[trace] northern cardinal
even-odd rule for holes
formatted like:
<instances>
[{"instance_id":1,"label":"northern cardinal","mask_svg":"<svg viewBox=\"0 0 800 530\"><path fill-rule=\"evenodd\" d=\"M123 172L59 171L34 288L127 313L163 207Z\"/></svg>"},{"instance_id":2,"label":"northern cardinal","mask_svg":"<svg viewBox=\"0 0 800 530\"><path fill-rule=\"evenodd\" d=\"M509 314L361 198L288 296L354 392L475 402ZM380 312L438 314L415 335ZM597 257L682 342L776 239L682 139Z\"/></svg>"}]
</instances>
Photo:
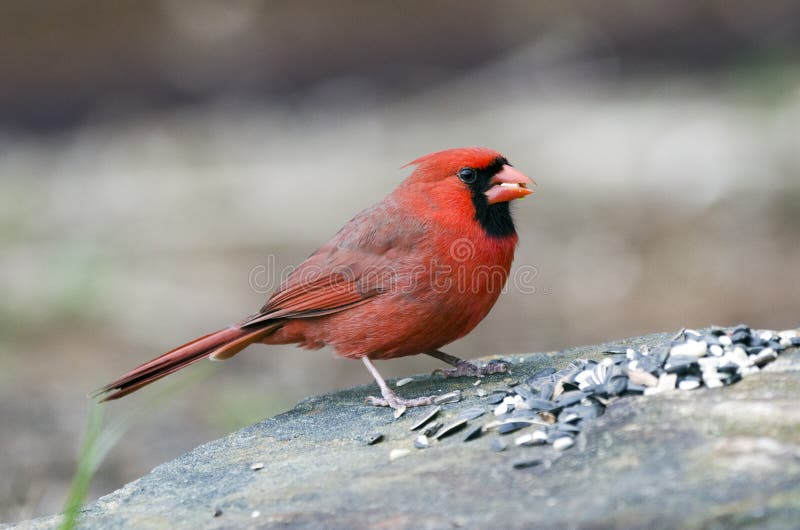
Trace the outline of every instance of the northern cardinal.
<instances>
[{"instance_id":1,"label":"northern cardinal","mask_svg":"<svg viewBox=\"0 0 800 530\"><path fill-rule=\"evenodd\" d=\"M202 359L226 360L253 343L276 344L296 343L311 350L331 345L339 356L362 360L380 387L382 398L370 397L372 404L392 407L399 412L410 406L430 405L435 397L405 399L392 392L371 361L425 353L454 366L445 376L480 375L505 370L501 363L481 367L441 352L439 348L468 334L492 309L507 279L518 239L508 203L532 193L533 181L511 166L501 154L485 147L447 149L423 156L407 165L415 166L413 173L382 201L356 215L331 240L303 262L273 294L258 312L237 324L193 340L138 367L97 391L104 401L117 399Z\"/></svg>"}]
</instances>

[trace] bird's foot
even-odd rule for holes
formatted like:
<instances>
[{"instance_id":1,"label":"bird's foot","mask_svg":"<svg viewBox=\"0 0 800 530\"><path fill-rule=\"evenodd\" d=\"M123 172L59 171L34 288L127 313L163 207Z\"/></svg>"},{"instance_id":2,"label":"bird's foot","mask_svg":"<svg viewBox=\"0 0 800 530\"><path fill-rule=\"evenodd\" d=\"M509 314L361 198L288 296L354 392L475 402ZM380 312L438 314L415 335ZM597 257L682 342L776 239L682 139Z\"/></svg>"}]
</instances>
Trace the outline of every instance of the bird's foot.
<instances>
[{"instance_id":1,"label":"bird's foot","mask_svg":"<svg viewBox=\"0 0 800 530\"><path fill-rule=\"evenodd\" d=\"M481 377L492 374L508 372L509 364L504 361L495 360L489 361L486 365L480 366L468 361L459 359L455 364L453 369L435 369L431 375L440 374L445 378L451 378L467 376L476 377Z\"/></svg>"},{"instance_id":2,"label":"bird's foot","mask_svg":"<svg viewBox=\"0 0 800 530\"><path fill-rule=\"evenodd\" d=\"M410 407L428 406L434 403L436 396L432 396L417 398L407 399L399 396L392 391L382 393L382 397L368 396L367 401L374 406L387 407L392 407L395 411L395 418L398 418Z\"/></svg>"}]
</instances>

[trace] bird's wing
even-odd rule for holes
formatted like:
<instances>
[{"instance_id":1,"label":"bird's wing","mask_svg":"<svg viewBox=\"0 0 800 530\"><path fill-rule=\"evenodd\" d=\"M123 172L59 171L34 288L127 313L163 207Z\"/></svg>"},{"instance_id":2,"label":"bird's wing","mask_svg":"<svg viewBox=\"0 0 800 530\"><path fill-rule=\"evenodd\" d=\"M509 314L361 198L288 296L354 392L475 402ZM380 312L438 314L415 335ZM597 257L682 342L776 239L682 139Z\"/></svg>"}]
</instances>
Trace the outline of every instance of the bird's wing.
<instances>
[{"instance_id":1,"label":"bird's wing","mask_svg":"<svg viewBox=\"0 0 800 530\"><path fill-rule=\"evenodd\" d=\"M419 235L407 233L398 236L397 225L388 220L394 217L384 203L363 212L347 223L333 239L308 258L288 277L286 281L269 299L259 312L240 323L242 327L249 326L269 320L288 318L306 318L320 316L341 311L366 302L390 289L395 281L398 251L408 248L408 242Z\"/></svg>"}]
</instances>

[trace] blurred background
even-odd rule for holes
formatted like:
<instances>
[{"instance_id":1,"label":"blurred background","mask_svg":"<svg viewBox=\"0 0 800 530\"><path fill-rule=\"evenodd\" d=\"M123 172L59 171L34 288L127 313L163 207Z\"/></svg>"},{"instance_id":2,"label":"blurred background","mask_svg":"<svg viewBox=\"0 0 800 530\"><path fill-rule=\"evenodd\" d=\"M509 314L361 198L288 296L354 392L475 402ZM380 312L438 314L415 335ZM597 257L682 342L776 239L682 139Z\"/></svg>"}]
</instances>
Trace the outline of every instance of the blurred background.
<instances>
[{"instance_id":1,"label":"blurred background","mask_svg":"<svg viewBox=\"0 0 800 530\"><path fill-rule=\"evenodd\" d=\"M539 182L538 194L515 205L521 241L515 266L535 267L534 292L510 288L478 330L447 350L466 357L547 350L690 326L747 324L778 329L798 326L800 242L800 2L706 1L442 2L259 2L254 0L86 1L61 2L8 0L0 3L0 472L0 522L59 512L71 477L88 407L87 392L158 353L254 312L269 293L268 273L302 261L359 210L382 198L408 173L399 166L429 151L464 145L491 145ZM108 492L197 445L290 407L304 396L372 381L361 365L324 351L255 347L159 404L112 450L95 480L93 496ZM428 372L440 364L420 357L379 363L386 377ZM107 407L112 420L150 403L166 382Z\"/></svg>"}]
</instances>

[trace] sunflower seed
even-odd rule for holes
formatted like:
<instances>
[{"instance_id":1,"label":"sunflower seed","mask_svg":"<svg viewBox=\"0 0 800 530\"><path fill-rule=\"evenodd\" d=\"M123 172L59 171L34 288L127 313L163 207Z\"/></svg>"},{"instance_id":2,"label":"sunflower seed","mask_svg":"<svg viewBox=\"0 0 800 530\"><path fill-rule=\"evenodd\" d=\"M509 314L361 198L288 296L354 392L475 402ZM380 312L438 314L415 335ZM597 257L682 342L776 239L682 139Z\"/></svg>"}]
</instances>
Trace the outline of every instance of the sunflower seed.
<instances>
[{"instance_id":1,"label":"sunflower seed","mask_svg":"<svg viewBox=\"0 0 800 530\"><path fill-rule=\"evenodd\" d=\"M603 406L603 407L607 407L610 403L610 399L604 398L596 395L592 395L587 398L587 401L594 401Z\"/></svg>"},{"instance_id":2,"label":"sunflower seed","mask_svg":"<svg viewBox=\"0 0 800 530\"><path fill-rule=\"evenodd\" d=\"M254 471L260 470L264 468L264 463L260 462L255 463L251 464L250 469Z\"/></svg>"},{"instance_id":3,"label":"sunflower seed","mask_svg":"<svg viewBox=\"0 0 800 530\"><path fill-rule=\"evenodd\" d=\"M721 359L714 357L706 357L698 359L698 364L701 371L714 370L720 365Z\"/></svg>"},{"instance_id":4,"label":"sunflower seed","mask_svg":"<svg viewBox=\"0 0 800 530\"><path fill-rule=\"evenodd\" d=\"M601 397L609 397L618 396L625 392L628 384L628 377L621 375L612 377L607 383L599 386L595 389L595 394Z\"/></svg>"},{"instance_id":5,"label":"sunflower seed","mask_svg":"<svg viewBox=\"0 0 800 530\"><path fill-rule=\"evenodd\" d=\"M644 393L646 395L653 395L675 389L677 381L677 374L665 374L660 375L657 387L647 388Z\"/></svg>"},{"instance_id":6,"label":"sunflower seed","mask_svg":"<svg viewBox=\"0 0 800 530\"><path fill-rule=\"evenodd\" d=\"M407 408L405 405L401 405L400 407L394 410L394 419L398 419L406 412Z\"/></svg>"},{"instance_id":7,"label":"sunflower seed","mask_svg":"<svg viewBox=\"0 0 800 530\"><path fill-rule=\"evenodd\" d=\"M390 451L389 456L390 462L406 456L410 454L410 450L401 448L397 448Z\"/></svg>"},{"instance_id":8,"label":"sunflower seed","mask_svg":"<svg viewBox=\"0 0 800 530\"><path fill-rule=\"evenodd\" d=\"M413 382L414 378L409 377L398 380L395 384L395 386L398 387L398 388L408 384L409 383Z\"/></svg>"},{"instance_id":9,"label":"sunflower seed","mask_svg":"<svg viewBox=\"0 0 800 530\"><path fill-rule=\"evenodd\" d=\"M721 372L729 374L736 373L739 369L739 365L733 362L727 361L725 363L721 364L717 367L718 372Z\"/></svg>"},{"instance_id":10,"label":"sunflower seed","mask_svg":"<svg viewBox=\"0 0 800 530\"><path fill-rule=\"evenodd\" d=\"M440 440L451 435L465 427L467 424L467 419L462 419L450 424L446 426L440 431L435 435L435 439Z\"/></svg>"},{"instance_id":11,"label":"sunflower seed","mask_svg":"<svg viewBox=\"0 0 800 530\"><path fill-rule=\"evenodd\" d=\"M720 374L720 378L725 385L730 385L735 383L742 379L741 375L738 371L733 373L724 373Z\"/></svg>"},{"instance_id":12,"label":"sunflower seed","mask_svg":"<svg viewBox=\"0 0 800 530\"><path fill-rule=\"evenodd\" d=\"M459 419L473 420L483 415L486 411L482 408L474 407L461 411L458 416Z\"/></svg>"},{"instance_id":13,"label":"sunflower seed","mask_svg":"<svg viewBox=\"0 0 800 530\"><path fill-rule=\"evenodd\" d=\"M579 426L564 422L559 421L555 426L557 432L565 434L574 434L578 433L582 430Z\"/></svg>"},{"instance_id":14,"label":"sunflower seed","mask_svg":"<svg viewBox=\"0 0 800 530\"><path fill-rule=\"evenodd\" d=\"M508 420L523 420L527 421L534 420L541 421L539 417L537 412L526 408L522 409L516 410L510 414L506 416Z\"/></svg>"},{"instance_id":15,"label":"sunflower seed","mask_svg":"<svg viewBox=\"0 0 800 530\"><path fill-rule=\"evenodd\" d=\"M560 405L555 402L547 400L532 398L534 399L526 400L526 404L533 410L549 411L558 408Z\"/></svg>"},{"instance_id":16,"label":"sunflower seed","mask_svg":"<svg viewBox=\"0 0 800 530\"><path fill-rule=\"evenodd\" d=\"M540 459L535 458L533 459L529 459L517 461L512 464L514 469L524 469L539 466L544 462Z\"/></svg>"},{"instance_id":17,"label":"sunflower seed","mask_svg":"<svg viewBox=\"0 0 800 530\"><path fill-rule=\"evenodd\" d=\"M463 440L465 442L470 441L476 439L480 437L483 431L481 425L476 425L469 428L465 434Z\"/></svg>"},{"instance_id":18,"label":"sunflower seed","mask_svg":"<svg viewBox=\"0 0 800 530\"><path fill-rule=\"evenodd\" d=\"M628 375L630 382L641 385L649 387L655 387L658 383L658 379L650 373L645 371L636 369L637 370L629 370Z\"/></svg>"},{"instance_id":19,"label":"sunflower seed","mask_svg":"<svg viewBox=\"0 0 800 530\"><path fill-rule=\"evenodd\" d=\"M566 436L556 439L552 444L554 449L561 451L565 450L573 446L574 442L573 438Z\"/></svg>"},{"instance_id":20,"label":"sunflower seed","mask_svg":"<svg viewBox=\"0 0 800 530\"><path fill-rule=\"evenodd\" d=\"M533 433L528 433L517 437L514 441L515 446L526 446L541 445L541 442L537 442L534 438Z\"/></svg>"},{"instance_id":21,"label":"sunflower seed","mask_svg":"<svg viewBox=\"0 0 800 530\"><path fill-rule=\"evenodd\" d=\"M691 340L696 339L702 337L702 335L699 331L692 329L686 329L684 332L684 336Z\"/></svg>"},{"instance_id":22,"label":"sunflower seed","mask_svg":"<svg viewBox=\"0 0 800 530\"><path fill-rule=\"evenodd\" d=\"M552 412L546 411L542 411L538 413L544 422L548 424L552 424L556 422L556 416Z\"/></svg>"},{"instance_id":23,"label":"sunflower seed","mask_svg":"<svg viewBox=\"0 0 800 530\"><path fill-rule=\"evenodd\" d=\"M738 346L733 348L733 350L725 355L725 359L726 358L731 361L740 366L750 366L751 363L745 350L741 347Z\"/></svg>"},{"instance_id":24,"label":"sunflower seed","mask_svg":"<svg viewBox=\"0 0 800 530\"><path fill-rule=\"evenodd\" d=\"M525 402L522 396L518 395L514 395L510 404L514 407L515 410L530 410L530 408Z\"/></svg>"},{"instance_id":25,"label":"sunflower seed","mask_svg":"<svg viewBox=\"0 0 800 530\"><path fill-rule=\"evenodd\" d=\"M682 390L693 390L698 388L702 385L699 379L692 377L681 380L678 384L678 388Z\"/></svg>"},{"instance_id":26,"label":"sunflower seed","mask_svg":"<svg viewBox=\"0 0 800 530\"><path fill-rule=\"evenodd\" d=\"M615 354L610 357L615 365L620 365L628 360L628 359L627 355L623 354Z\"/></svg>"},{"instance_id":27,"label":"sunflower seed","mask_svg":"<svg viewBox=\"0 0 800 530\"><path fill-rule=\"evenodd\" d=\"M708 346L705 341L697 341L691 340L687 342L670 348L670 359L672 356L687 357L692 357L696 358L706 355Z\"/></svg>"},{"instance_id":28,"label":"sunflower seed","mask_svg":"<svg viewBox=\"0 0 800 530\"><path fill-rule=\"evenodd\" d=\"M551 394L551 399L555 400L565 391L564 384L562 381L558 381L554 384L554 388Z\"/></svg>"},{"instance_id":29,"label":"sunflower seed","mask_svg":"<svg viewBox=\"0 0 800 530\"><path fill-rule=\"evenodd\" d=\"M642 371L649 373L656 373L662 367L663 363L659 358L648 356L638 359L635 368Z\"/></svg>"},{"instance_id":30,"label":"sunflower seed","mask_svg":"<svg viewBox=\"0 0 800 530\"><path fill-rule=\"evenodd\" d=\"M749 330L748 332L742 331L744 330L734 331L730 338L733 343L742 343L747 341L750 337Z\"/></svg>"},{"instance_id":31,"label":"sunflower seed","mask_svg":"<svg viewBox=\"0 0 800 530\"><path fill-rule=\"evenodd\" d=\"M426 435L423 434L416 437L414 441L414 447L417 449L425 449L430 447L430 441Z\"/></svg>"},{"instance_id":32,"label":"sunflower seed","mask_svg":"<svg viewBox=\"0 0 800 530\"><path fill-rule=\"evenodd\" d=\"M436 406L422 416L410 427L410 430L416 430L423 426L431 420L442 410L442 406Z\"/></svg>"},{"instance_id":33,"label":"sunflower seed","mask_svg":"<svg viewBox=\"0 0 800 530\"><path fill-rule=\"evenodd\" d=\"M688 372L698 364L697 358L670 355L664 368L667 374L683 374Z\"/></svg>"},{"instance_id":34,"label":"sunflower seed","mask_svg":"<svg viewBox=\"0 0 800 530\"><path fill-rule=\"evenodd\" d=\"M554 390L556 385L554 382L548 382L541 385L539 389L539 399L550 400L553 396Z\"/></svg>"},{"instance_id":35,"label":"sunflower seed","mask_svg":"<svg viewBox=\"0 0 800 530\"><path fill-rule=\"evenodd\" d=\"M720 357L725 354L724 353L724 348L720 345L711 345L709 348L709 353L714 356L716 357Z\"/></svg>"},{"instance_id":36,"label":"sunflower seed","mask_svg":"<svg viewBox=\"0 0 800 530\"><path fill-rule=\"evenodd\" d=\"M594 371L590 370L585 370L578 374L575 378L575 383L578 383L579 386L583 384L592 380ZM598 383L598 380L593 382Z\"/></svg>"},{"instance_id":37,"label":"sunflower seed","mask_svg":"<svg viewBox=\"0 0 800 530\"><path fill-rule=\"evenodd\" d=\"M506 391L497 391L490 394L486 399L487 402L492 405L496 405L500 403L504 400L507 395Z\"/></svg>"},{"instance_id":38,"label":"sunflower seed","mask_svg":"<svg viewBox=\"0 0 800 530\"><path fill-rule=\"evenodd\" d=\"M421 433L429 437L433 436L433 435L439 431L443 424L435 421L429 424L422 429Z\"/></svg>"},{"instance_id":39,"label":"sunflower seed","mask_svg":"<svg viewBox=\"0 0 800 530\"><path fill-rule=\"evenodd\" d=\"M702 375L703 382L707 388L718 388L723 386L722 380L717 372L708 370L710 371L703 371Z\"/></svg>"},{"instance_id":40,"label":"sunflower seed","mask_svg":"<svg viewBox=\"0 0 800 530\"><path fill-rule=\"evenodd\" d=\"M769 341L771 342L768 342L767 347L771 348L775 351L777 352L781 352L785 350L786 348L787 347L780 342L773 341Z\"/></svg>"},{"instance_id":41,"label":"sunflower seed","mask_svg":"<svg viewBox=\"0 0 800 530\"><path fill-rule=\"evenodd\" d=\"M364 443L367 445L373 445L378 443L383 440L384 436L382 433L374 433L369 435L365 438Z\"/></svg>"},{"instance_id":42,"label":"sunflower seed","mask_svg":"<svg viewBox=\"0 0 800 530\"><path fill-rule=\"evenodd\" d=\"M515 439L515 445L520 446L525 446L542 445L546 444L548 437L547 433L543 429L538 429L532 433L523 434Z\"/></svg>"},{"instance_id":43,"label":"sunflower seed","mask_svg":"<svg viewBox=\"0 0 800 530\"><path fill-rule=\"evenodd\" d=\"M536 397L532 391L525 385L517 385L510 390L525 400L536 399Z\"/></svg>"},{"instance_id":44,"label":"sunflower seed","mask_svg":"<svg viewBox=\"0 0 800 530\"><path fill-rule=\"evenodd\" d=\"M732 384L775 359L785 348L795 344L800 346L800 333L794 330L783 332L752 331L745 326L738 326L729 333L723 328L712 328L703 332L689 329L682 330L672 343L651 347L643 346L636 349L613 347L605 351L608 355L600 361L577 359L560 371L550 368L538 371L520 384L510 378L503 381L511 387L489 393L483 388L476 388L475 394L494 407L492 411L497 419L483 425L467 424L487 413L484 407L465 408L447 427L433 420L441 408L437 407L415 422L411 430L421 429L422 434L414 442L414 447L425 448L432 444L428 437L441 439L465 428L463 442L474 440L489 430L496 429L499 435L509 434L533 425L543 425L533 432L524 432L514 440L515 445L524 446L551 443L556 451L565 450L584 438L577 436L587 421L601 415L616 396L636 394L656 394L677 388L689 390L704 386L714 388ZM491 441L492 451L503 451L509 445L498 436ZM440 396L438 403L462 399L458 391ZM531 466L543 463L535 459Z\"/></svg>"},{"instance_id":45,"label":"sunflower seed","mask_svg":"<svg viewBox=\"0 0 800 530\"><path fill-rule=\"evenodd\" d=\"M525 380L525 383L530 386L534 386L537 381L545 379L551 376L556 373L555 368L549 367L540 370L536 372Z\"/></svg>"},{"instance_id":46,"label":"sunflower seed","mask_svg":"<svg viewBox=\"0 0 800 530\"><path fill-rule=\"evenodd\" d=\"M529 426L532 424L529 422L507 422L509 423L504 423L498 427L498 433L502 435L508 434Z\"/></svg>"},{"instance_id":47,"label":"sunflower seed","mask_svg":"<svg viewBox=\"0 0 800 530\"><path fill-rule=\"evenodd\" d=\"M752 362L755 366L762 367L778 358L778 354L771 348L765 348L759 353L751 359Z\"/></svg>"},{"instance_id":48,"label":"sunflower seed","mask_svg":"<svg viewBox=\"0 0 800 530\"><path fill-rule=\"evenodd\" d=\"M750 366L752 367L742 367L739 373L742 377L746 377L754 374L760 372L759 368L755 366Z\"/></svg>"},{"instance_id":49,"label":"sunflower seed","mask_svg":"<svg viewBox=\"0 0 800 530\"><path fill-rule=\"evenodd\" d=\"M532 433L528 433L517 437L514 441L515 446L528 446L533 445L533 437Z\"/></svg>"},{"instance_id":50,"label":"sunflower seed","mask_svg":"<svg viewBox=\"0 0 800 530\"><path fill-rule=\"evenodd\" d=\"M589 394L581 391L570 391L564 393L558 398L556 402L558 406L565 407L579 402Z\"/></svg>"},{"instance_id":51,"label":"sunflower seed","mask_svg":"<svg viewBox=\"0 0 800 530\"><path fill-rule=\"evenodd\" d=\"M502 403L496 407L492 413L496 416L501 416L506 414L513 410L507 403Z\"/></svg>"},{"instance_id":52,"label":"sunflower seed","mask_svg":"<svg viewBox=\"0 0 800 530\"><path fill-rule=\"evenodd\" d=\"M604 415L603 414L602 406L594 402L590 405L575 405L565 408L561 413L562 417L566 418L574 414L578 416L582 419L589 419Z\"/></svg>"},{"instance_id":53,"label":"sunflower seed","mask_svg":"<svg viewBox=\"0 0 800 530\"><path fill-rule=\"evenodd\" d=\"M461 401L461 394L460 390L456 390L436 397L433 401L435 405L454 403Z\"/></svg>"},{"instance_id":54,"label":"sunflower seed","mask_svg":"<svg viewBox=\"0 0 800 530\"><path fill-rule=\"evenodd\" d=\"M541 425L545 426L549 424L538 418L511 418L504 420L494 421L487 423L483 426L483 430L486 431L494 429L498 429L502 426L509 424L520 424L524 426L537 425ZM510 427L506 427L506 429L510 429Z\"/></svg>"}]
</instances>

